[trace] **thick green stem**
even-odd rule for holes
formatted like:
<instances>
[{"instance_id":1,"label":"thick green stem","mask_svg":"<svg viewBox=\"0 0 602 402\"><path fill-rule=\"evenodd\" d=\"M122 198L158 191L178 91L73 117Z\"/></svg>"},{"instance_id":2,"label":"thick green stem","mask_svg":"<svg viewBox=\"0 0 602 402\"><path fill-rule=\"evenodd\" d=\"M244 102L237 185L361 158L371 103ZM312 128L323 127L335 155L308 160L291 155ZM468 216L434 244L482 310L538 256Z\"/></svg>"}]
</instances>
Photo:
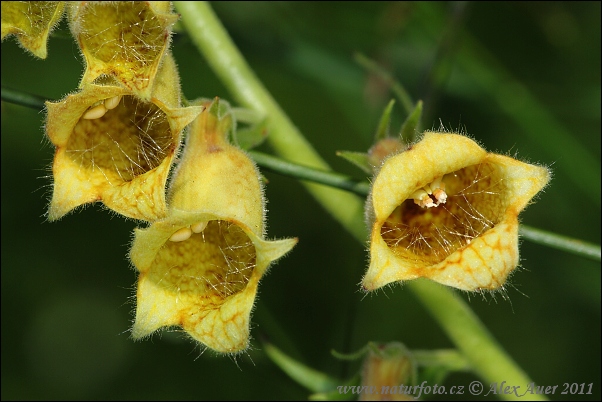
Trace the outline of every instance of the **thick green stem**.
<instances>
[{"instance_id":1,"label":"thick green stem","mask_svg":"<svg viewBox=\"0 0 602 402\"><path fill-rule=\"evenodd\" d=\"M182 21L192 39L206 58L215 72L228 88L238 102L247 107L262 113L267 117L270 130L269 140L276 152L288 160L328 171L328 166L287 117L255 76L208 4L193 2L175 2L176 8L182 15ZM514 381L513 385L521 385L531 382L516 363L507 355L467 305L450 290L430 282L419 281L409 284L410 288L425 305L454 342L466 355L481 378L488 383L505 380ZM366 237L362 217L362 204L359 198L336 190L306 183L308 189L329 212L350 232L363 243ZM513 395L500 395L505 398Z\"/></svg>"},{"instance_id":2,"label":"thick green stem","mask_svg":"<svg viewBox=\"0 0 602 402\"><path fill-rule=\"evenodd\" d=\"M192 39L218 76L240 104L266 116L269 133L268 142L278 154L291 161L324 170L330 170L330 168L289 119L255 75L241 55L207 2L174 2L177 9L182 15L182 22ZM366 231L363 219L363 202L361 198L347 192L313 183L304 183L310 193L341 223L356 236L366 240Z\"/></svg>"},{"instance_id":3,"label":"thick green stem","mask_svg":"<svg viewBox=\"0 0 602 402\"><path fill-rule=\"evenodd\" d=\"M492 385L496 382L498 389L504 380L506 385L519 386L518 394L498 394L497 396L503 399L510 400L526 399L533 400L547 400L544 395L530 394L524 394L529 384L534 383L508 354L503 349L466 303L453 291L448 288L425 279L419 279L406 283L409 288L435 318L450 338L470 363L471 367L484 380L482 396L486 395Z\"/></svg>"}]
</instances>

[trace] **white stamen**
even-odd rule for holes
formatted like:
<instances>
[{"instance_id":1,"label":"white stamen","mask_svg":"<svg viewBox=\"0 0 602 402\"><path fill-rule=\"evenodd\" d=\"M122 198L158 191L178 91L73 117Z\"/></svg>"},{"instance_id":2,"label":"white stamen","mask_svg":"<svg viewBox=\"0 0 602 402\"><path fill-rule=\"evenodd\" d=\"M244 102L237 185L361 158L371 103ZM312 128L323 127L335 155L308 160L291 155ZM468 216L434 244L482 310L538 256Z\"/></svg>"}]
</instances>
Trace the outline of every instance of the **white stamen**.
<instances>
[{"instance_id":1,"label":"white stamen","mask_svg":"<svg viewBox=\"0 0 602 402\"><path fill-rule=\"evenodd\" d=\"M195 224L191 225L191 228L192 232L196 233L200 233L204 231L208 224L207 220L206 222L199 222Z\"/></svg>"},{"instance_id":2,"label":"white stamen","mask_svg":"<svg viewBox=\"0 0 602 402\"><path fill-rule=\"evenodd\" d=\"M430 182L430 187L432 188L433 192L437 189L441 188L442 189L446 188L444 182L442 185L442 178L444 177L438 177L440 178L436 178L431 184Z\"/></svg>"},{"instance_id":3,"label":"white stamen","mask_svg":"<svg viewBox=\"0 0 602 402\"><path fill-rule=\"evenodd\" d=\"M116 108L119 104L121 100L122 97L120 96L113 96L115 97L105 99L104 104L105 108L108 110L110 110Z\"/></svg>"},{"instance_id":4,"label":"white stamen","mask_svg":"<svg viewBox=\"0 0 602 402\"><path fill-rule=\"evenodd\" d=\"M105 115L106 111L105 105L101 104L91 108L84 113L82 117L84 119L97 119Z\"/></svg>"},{"instance_id":5,"label":"white stamen","mask_svg":"<svg viewBox=\"0 0 602 402\"><path fill-rule=\"evenodd\" d=\"M424 189L420 189L416 191L409 197L414 199L414 203L418 205L423 208L426 207L430 208L430 207L436 206L428 194Z\"/></svg>"},{"instance_id":6,"label":"white stamen","mask_svg":"<svg viewBox=\"0 0 602 402\"><path fill-rule=\"evenodd\" d=\"M173 242L179 242L184 241L190 238L192 234L192 232L190 228L186 227L180 229L173 234L172 235L169 240Z\"/></svg>"},{"instance_id":7,"label":"white stamen","mask_svg":"<svg viewBox=\"0 0 602 402\"><path fill-rule=\"evenodd\" d=\"M437 206L438 205L444 203L446 203L447 197L447 195L443 188L439 188L433 192L433 196L435 197L438 202Z\"/></svg>"},{"instance_id":8,"label":"white stamen","mask_svg":"<svg viewBox=\"0 0 602 402\"><path fill-rule=\"evenodd\" d=\"M447 197L445 190L445 183L442 182L442 176L434 180L430 183L417 190L409 196L415 201L413 202L423 208L427 208L436 207L443 203L446 203Z\"/></svg>"}]
</instances>

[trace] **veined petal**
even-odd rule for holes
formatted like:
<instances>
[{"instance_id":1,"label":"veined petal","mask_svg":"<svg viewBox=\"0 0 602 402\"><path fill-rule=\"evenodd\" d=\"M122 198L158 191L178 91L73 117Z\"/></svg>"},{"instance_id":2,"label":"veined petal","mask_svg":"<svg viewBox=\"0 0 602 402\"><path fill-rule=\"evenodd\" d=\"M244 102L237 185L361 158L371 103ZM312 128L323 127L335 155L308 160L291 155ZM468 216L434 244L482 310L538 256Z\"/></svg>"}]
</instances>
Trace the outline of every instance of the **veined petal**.
<instances>
[{"instance_id":1,"label":"veined petal","mask_svg":"<svg viewBox=\"0 0 602 402\"><path fill-rule=\"evenodd\" d=\"M179 93L163 90L178 76L173 62L169 56L162 66L159 82L150 101L144 101L122 86L87 84L77 93L68 96L60 102L46 102L48 111L46 129L48 137L57 148L53 165L54 189L49 211L49 220L58 219L79 205L100 200L109 208L127 217L151 221L166 216L165 185L183 130L202 110L201 106L182 108L175 106L179 104Z\"/></svg>"},{"instance_id":2,"label":"veined petal","mask_svg":"<svg viewBox=\"0 0 602 402\"><path fill-rule=\"evenodd\" d=\"M53 1L3 1L1 4L1 36L2 40L9 35L15 35L20 45L41 59L45 59L47 55L47 42L49 34L52 29L60 20L63 14L64 6L65 2Z\"/></svg>"},{"instance_id":3,"label":"veined petal","mask_svg":"<svg viewBox=\"0 0 602 402\"><path fill-rule=\"evenodd\" d=\"M243 224L210 214L173 211L167 220L154 223L150 228L137 230L130 256L133 263L139 271L136 318L132 333L133 338L141 338L164 326L179 325L194 339L219 352L230 353L246 349L248 345L250 315L254 304L258 283L272 262L286 253L296 244L296 238L277 241L264 241ZM169 240L173 233L201 221L208 223L202 233L192 233L188 239L176 242Z\"/></svg>"},{"instance_id":4,"label":"veined petal","mask_svg":"<svg viewBox=\"0 0 602 402\"><path fill-rule=\"evenodd\" d=\"M227 103L217 101L204 103L207 107L191 126L185 150L170 186L170 205L167 217L154 223L148 229L137 229L130 254L131 261L139 272L136 317L132 333L134 338L144 337L164 326L179 325L194 339L219 352L230 353L242 351L248 347L250 318L259 282L271 263L291 250L298 239L270 241L264 240L264 200L259 176L254 164L244 153L227 142L226 136L232 124L232 118Z\"/></svg>"},{"instance_id":5,"label":"veined petal","mask_svg":"<svg viewBox=\"0 0 602 402\"><path fill-rule=\"evenodd\" d=\"M488 154L473 141L463 136L455 134L426 133L422 141L405 151L388 159L376 178L369 198L368 215L372 222L370 254L370 265L363 281L364 289L372 290L393 282L426 277L446 285L466 290L497 289L504 285L508 276L519 263L518 242L518 214L549 181L548 168L527 164L502 155Z\"/></svg>"},{"instance_id":6,"label":"veined petal","mask_svg":"<svg viewBox=\"0 0 602 402\"><path fill-rule=\"evenodd\" d=\"M86 70L81 84L93 82L98 76L107 75L115 77L119 82L140 98L149 101L155 77L163 56L169 45L172 25L177 21L178 15L172 12L170 2L159 1L157 2L73 2L69 14L71 30L79 45L86 61Z\"/></svg>"}]
</instances>

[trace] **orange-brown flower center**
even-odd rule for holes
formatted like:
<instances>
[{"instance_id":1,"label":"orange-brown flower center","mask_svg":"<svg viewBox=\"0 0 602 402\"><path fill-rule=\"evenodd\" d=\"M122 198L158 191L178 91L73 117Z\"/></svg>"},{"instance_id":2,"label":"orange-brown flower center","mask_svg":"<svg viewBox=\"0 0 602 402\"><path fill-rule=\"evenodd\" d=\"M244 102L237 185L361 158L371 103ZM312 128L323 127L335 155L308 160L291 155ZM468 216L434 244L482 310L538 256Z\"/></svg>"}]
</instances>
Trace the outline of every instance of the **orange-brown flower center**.
<instances>
[{"instance_id":1,"label":"orange-brown flower center","mask_svg":"<svg viewBox=\"0 0 602 402\"><path fill-rule=\"evenodd\" d=\"M85 112L75 127L67 145L67 154L84 169L100 172L110 184L130 181L136 177L160 165L175 147L167 117L157 106L151 103L141 102L131 96L124 96L117 105L114 105L117 97L108 99ZM97 112L100 108L102 113Z\"/></svg>"},{"instance_id":2,"label":"orange-brown flower center","mask_svg":"<svg viewBox=\"0 0 602 402\"><path fill-rule=\"evenodd\" d=\"M415 202L415 198L409 198L396 208L382 226L381 234L386 243L398 257L409 259L418 265L427 266L441 261L459 248L466 245L499 222L504 214L505 206L504 195L506 191L506 186L494 165L487 163L477 164L443 176L442 183L447 197L444 203L440 203L428 208Z\"/></svg>"},{"instance_id":3,"label":"orange-brown flower center","mask_svg":"<svg viewBox=\"0 0 602 402\"><path fill-rule=\"evenodd\" d=\"M255 247L251 240L240 227L228 221L214 220L209 221L205 229L199 233L194 233L187 239L181 242L167 241L164 246L158 253L149 272L150 279L183 297L192 296L200 298L217 296L223 299L244 289L256 265L256 252Z\"/></svg>"}]
</instances>

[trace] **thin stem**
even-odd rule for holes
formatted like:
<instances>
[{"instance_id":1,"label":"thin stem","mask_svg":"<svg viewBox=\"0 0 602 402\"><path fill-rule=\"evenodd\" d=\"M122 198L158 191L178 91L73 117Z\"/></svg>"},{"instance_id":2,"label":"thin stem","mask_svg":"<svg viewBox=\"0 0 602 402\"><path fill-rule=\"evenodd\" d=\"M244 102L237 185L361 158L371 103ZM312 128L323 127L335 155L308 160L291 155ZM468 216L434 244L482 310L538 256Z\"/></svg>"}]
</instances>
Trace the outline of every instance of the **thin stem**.
<instances>
[{"instance_id":1,"label":"thin stem","mask_svg":"<svg viewBox=\"0 0 602 402\"><path fill-rule=\"evenodd\" d=\"M1 99L12 103L31 108L38 110L42 110L44 106L44 100L41 96L26 93L22 91L10 89L2 85L1 90Z\"/></svg>"},{"instance_id":2,"label":"thin stem","mask_svg":"<svg viewBox=\"0 0 602 402\"><path fill-rule=\"evenodd\" d=\"M182 21L192 39L203 53L214 70L238 101L247 107L263 112L270 121L271 131L270 140L277 153L294 162L300 162L322 169L327 169L327 165L293 125L254 75L208 4L193 2L175 2L176 7L182 15ZM454 342L465 354L482 379L491 383L508 379L516 380L515 384L525 384L531 382L524 373L499 345L466 304L449 289L428 281L415 281L408 286L424 304ZM341 203L341 198L337 197L335 203L328 199L329 194L335 197L336 193L318 191L315 187L307 185L309 191L363 244L365 240L365 229L357 229L361 222L361 201L358 197L349 199L354 207L350 208ZM343 207L347 210L344 217L336 211ZM350 217L348 213L355 213L356 217ZM455 321L448 318L455 317ZM481 350L486 352L483 356Z\"/></svg>"},{"instance_id":3,"label":"thin stem","mask_svg":"<svg viewBox=\"0 0 602 402\"><path fill-rule=\"evenodd\" d=\"M361 196L367 196L371 185L367 182L358 180L335 172L329 172L323 171L286 161L280 158L254 151L249 152L258 165L274 172L290 177L317 182L349 191ZM601 247L592 243L521 224L519 230L520 236L525 239L535 243L554 248L571 253L597 261L601 261Z\"/></svg>"},{"instance_id":4,"label":"thin stem","mask_svg":"<svg viewBox=\"0 0 602 402\"><path fill-rule=\"evenodd\" d=\"M521 225L519 229L520 236L533 242L561 250L592 259L596 261L601 261L601 247L591 243L561 235L552 233L525 225Z\"/></svg>"},{"instance_id":5,"label":"thin stem","mask_svg":"<svg viewBox=\"0 0 602 402\"><path fill-rule=\"evenodd\" d=\"M323 171L302 165L286 161L282 159L255 151L251 151L250 154L257 163L260 166L276 173L303 180L307 180L343 189L364 197L368 195L370 187L369 183L365 181L361 181L335 172L329 172ZM597 261L601 261L601 246L580 240L524 225L520 225L519 233L521 237L532 242L564 251L568 252Z\"/></svg>"},{"instance_id":6,"label":"thin stem","mask_svg":"<svg viewBox=\"0 0 602 402\"><path fill-rule=\"evenodd\" d=\"M369 191L370 184L365 181L361 181L338 173L325 171L289 162L277 157L255 151L249 151L250 156L255 160L258 165L271 171L286 176L298 179L310 181L327 185L351 192L361 196L366 196Z\"/></svg>"},{"instance_id":7,"label":"thin stem","mask_svg":"<svg viewBox=\"0 0 602 402\"><path fill-rule=\"evenodd\" d=\"M335 172L321 170L295 163L276 157L256 151L250 151L249 153L259 166L279 174L290 177L322 184L351 192L363 197L368 195L370 186L368 182L349 177ZM519 231L521 237L529 241L568 252L597 261L601 261L601 246L581 240L535 228L525 225L521 225ZM38 110L42 110L44 106L44 101L42 97L25 93L21 91L9 89L2 86L2 100Z\"/></svg>"}]
</instances>

